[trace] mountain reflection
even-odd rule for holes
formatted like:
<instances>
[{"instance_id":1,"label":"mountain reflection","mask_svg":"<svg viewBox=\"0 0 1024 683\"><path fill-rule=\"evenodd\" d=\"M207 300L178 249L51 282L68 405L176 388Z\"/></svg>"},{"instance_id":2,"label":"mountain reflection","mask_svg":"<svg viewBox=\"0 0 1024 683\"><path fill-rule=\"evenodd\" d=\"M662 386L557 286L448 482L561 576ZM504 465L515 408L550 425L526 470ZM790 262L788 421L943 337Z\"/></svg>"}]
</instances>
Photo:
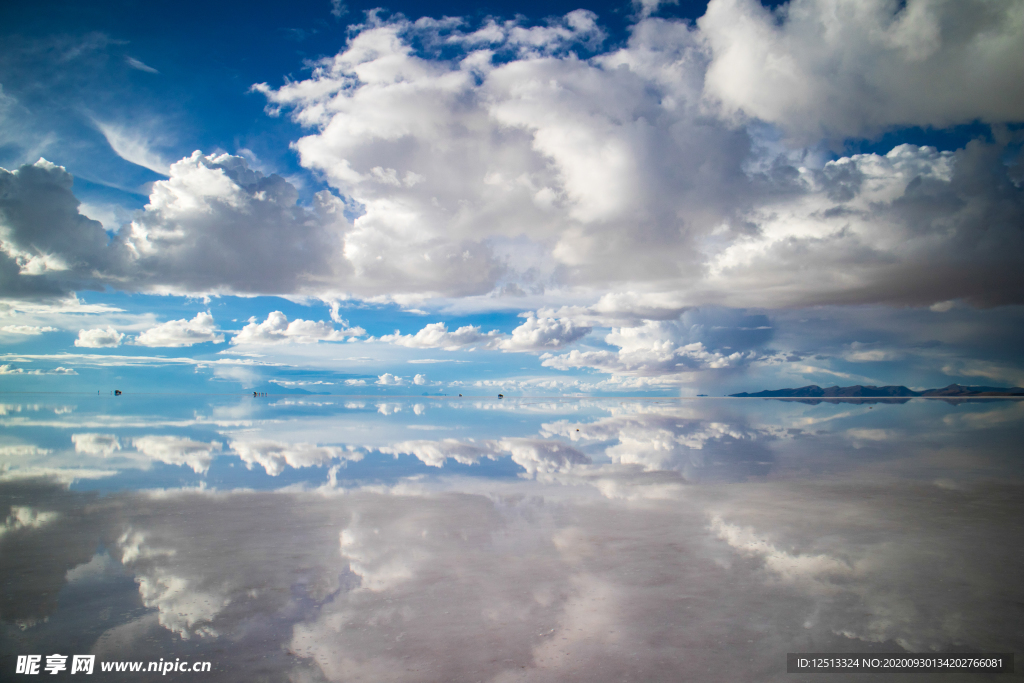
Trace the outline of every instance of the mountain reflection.
<instances>
[{"instance_id":1,"label":"mountain reflection","mask_svg":"<svg viewBox=\"0 0 1024 683\"><path fill-rule=\"evenodd\" d=\"M164 408L154 401L112 416L85 404L7 408L0 452L0 664L7 677L18 654L96 654L98 660L211 660L217 680L367 681L784 680L786 651L1012 651L1021 649L1023 495L1019 451L1024 403L1008 402L956 405L920 399L900 405L802 404L762 401L360 401L321 398L271 403L197 403Z\"/></svg>"}]
</instances>

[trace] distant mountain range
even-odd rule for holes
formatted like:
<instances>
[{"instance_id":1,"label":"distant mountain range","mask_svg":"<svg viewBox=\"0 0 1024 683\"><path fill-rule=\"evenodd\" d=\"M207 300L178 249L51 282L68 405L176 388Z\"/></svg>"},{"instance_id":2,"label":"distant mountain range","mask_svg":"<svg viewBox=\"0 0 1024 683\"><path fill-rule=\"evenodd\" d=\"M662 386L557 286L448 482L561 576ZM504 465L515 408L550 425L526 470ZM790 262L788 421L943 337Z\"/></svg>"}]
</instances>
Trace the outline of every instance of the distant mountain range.
<instances>
[{"instance_id":1,"label":"distant mountain range","mask_svg":"<svg viewBox=\"0 0 1024 683\"><path fill-rule=\"evenodd\" d=\"M1024 388L1018 387L1009 388L980 386L965 386L957 384L952 384L944 388L915 391L903 386L885 386L881 387L856 385L848 387L831 387L823 388L817 385L810 385L805 387L763 391L752 393L745 392L729 395L733 397L788 398L898 398L921 397L997 397L1024 396Z\"/></svg>"}]
</instances>

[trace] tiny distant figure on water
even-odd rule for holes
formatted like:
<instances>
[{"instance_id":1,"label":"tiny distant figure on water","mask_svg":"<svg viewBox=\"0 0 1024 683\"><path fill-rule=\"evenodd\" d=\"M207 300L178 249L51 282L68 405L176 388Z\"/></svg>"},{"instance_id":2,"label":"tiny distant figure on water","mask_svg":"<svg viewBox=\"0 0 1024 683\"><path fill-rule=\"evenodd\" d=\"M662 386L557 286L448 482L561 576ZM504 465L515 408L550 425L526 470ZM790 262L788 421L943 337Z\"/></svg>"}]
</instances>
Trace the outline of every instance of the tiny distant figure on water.
<instances>
[{"instance_id":1,"label":"tiny distant figure on water","mask_svg":"<svg viewBox=\"0 0 1024 683\"><path fill-rule=\"evenodd\" d=\"M119 390L115 390L114 393L115 396L119 396L123 393Z\"/></svg>"}]
</instances>

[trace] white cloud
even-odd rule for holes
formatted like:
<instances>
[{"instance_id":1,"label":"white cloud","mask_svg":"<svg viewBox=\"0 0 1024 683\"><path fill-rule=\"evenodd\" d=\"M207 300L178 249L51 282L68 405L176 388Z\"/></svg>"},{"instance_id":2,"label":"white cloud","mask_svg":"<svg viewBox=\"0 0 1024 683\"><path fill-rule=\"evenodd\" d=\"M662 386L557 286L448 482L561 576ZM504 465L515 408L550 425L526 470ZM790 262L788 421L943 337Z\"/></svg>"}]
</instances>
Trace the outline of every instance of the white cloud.
<instances>
[{"instance_id":1,"label":"white cloud","mask_svg":"<svg viewBox=\"0 0 1024 683\"><path fill-rule=\"evenodd\" d=\"M427 385L427 379L424 374L416 374L413 380L413 384L418 385Z\"/></svg>"},{"instance_id":2,"label":"white cloud","mask_svg":"<svg viewBox=\"0 0 1024 683\"><path fill-rule=\"evenodd\" d=\"M538 311L536 316L571 319L576 325L611 326L629 324L637 324L645 320L669 320L678 319L690 307L686 302L685 295L679 292L652 292L622 291L605 293L596 303L590 306L563 306L557 309L546 308Z\"/></svg>"},{"instance_id":3,"label":"white cloud","mask_svg":"<svg viewBox=\"0 0 1024 683\"><path fill-rule=\"evenodd\" d=\"M314 386L319 385L332 385L336 383L322 380L289 380L271 379L270 382L281 386L288 387Z\"/></svg>"},{"instance_id":4,"label":"white cloud","mask_svg":"<svg viewBox=\"0 0 1024 683\"><path fill-rule=\"evenodd\" d=\"M8 334L32 336L39 335L45 332L50 332L59 331L58 328L47 326L10 325L9 325L0 327L0 332Z\"/></svg>"},{"instance_id":5,"label":"white cloud","mask_svg":"<svg viewBox=\"0 0 1024 683\"><path fill-rule=\"evenodd\" d=\"M945 374L953 377L968 378L981 378L999 384L1012 383L1017 386L1024 386L1024 370L1013 364L994 362L983 359L957 359L943 365L940 370Z\"/></svg>"},{"instance_id":6,"label":"white cloud","mask_svg":"<svg viewBox=\"0 0 1024 683\"><path fill-rule=\"evenodd\" d=\"M335 302L364 299L430 309L425 300L474 297L472 306L539 308L505 350L541 350L573 338L575 331L553 326L641 328L645 321L672 321L696 305L780 307L849 303L1002 305L1024 301L1019 278L1024 210L1013 131L996 124L991 143L974 142L955 152L902 145L885 154L854 154L825 162L820 140L873 135L897 125L942 126L978 120L997 123L1022 119L1021 9L1013 3L910 1L903 6L881 0L794 0L772 13L751 0L713 0L699 24L645 17L633 24L628 43L602 51L603 35L592 14L581 10L533 28L510 22L367 17L338 54L317 61L309 77L274 88L258 84L272 111L286 111L309 132L294 144L304 168L322 175L340 196L322 191L305 207L293 182L253 171L241 156L196 153L167 167L168 179L154 183L146 206L111 241L101 225L81 214L66 171L45 161L0 174L0 286L11 296L55 296L87 285L160 292L302 295ZM416 348L452 348L493 341L434 324L413 335L387 335L386 340ZM151 164L113 132L123 153ZM732 356L725 350L701 341L705 353Z\"/></svg>"},{"instance_id":7,"label":"white cloud","mask_svg":"<svg viewBox=\"0 0 1024 683\"><path fill-rule=\"evenodd\" d=\"M52 450L43 448L30 444L20 444L16 445L8 445L0 446L0 457L9 458L32 458L38 456L46 455L52 452Z\"/></svg>"},{"instance_id":8,"label":"white cloud","mask_svg":"<svg viewBox=\"0 0 1024 683\"><path fill-rule=\"evenodd\" d=\"M710 350L699 335L703 330L693 330L697 325L688 325L684 321L646 321L640 326L613 328L605 337L605 342L620 349L616 352L603 350L589 351L574 350L562 355L543 354L543 365L564 370L575 368L592 368L615 375L662 376L674 376L684 380L695 370L722 369L744 365L759 356L755 350Z\"/></svg>"},{"instance_id":9,"label":"white cloud","mask_svg":"<svg viewBox=\"0 0 1024 683\"><path fill-rule=\"evenodd\" d=\"M575 325L572 320L542 317L538 318L531 313L525 322L513 330L511 337L498 343L497 346L504 351L550 351L580 340L590 332L592 328Z\"/></svg>"},{"instance_id":10,"label":"white cloud","mask_svg":"<svg viewBox=\"0 0 1024 683\"><path fill-rule=\"evenodd\" d=\"M706 95L721 102L726 113L743 113L778 125L812 143L823 135L838 138L870 135L891 126L946 127L980 120L994 123L1024 120L1024 103L1016 86L1024 80L1024 30L1024 7L1014 2L918 0L896 3L885 0L794 0L771 11L754 0L711 0L704 16L696 22L713 56L706 77ZM938 83L958 83L958 88L934 87Z\"/></svg>"},{"instance_id":11,"label":"white cloud","mask_svg":"<svg viewBox=\"0 0 1024 683\"><path fill-rule=\"evenodd\" d=\"M70 435L75 448L76 453L81 453L89 455L110 456L115 452L121 450L122 446L117 436L113 434L89 433L78 433Z\"/></svg>"},{"instance_id":12,"label":"white cloud","mask_svg":"<svg viewBox=\"0 0 1024 683\"><path fill-rule=\"evenodd\" d=\"M704 285L727 304L764 306L875 302L925 304L966 296L982 304L1015 301L1021 289L1006 277L1010 265L1005 254L1024 246L1021 232L1011 227L1024 205L1022 193L997 179L999 148L975 142L958 152L939 152L934 148L900 144L885 155L863 154L828 162L820 171L802 169L789 179L791 189L739 214L736 219L758 228L748 235L716 246L708 241L708 276Z\"/></svg>"},{"instance_id":13,"label":"white cloud","mask_svg":"<svg viewBox=\"0 0 1024 683\"><path fill-rule=\"evenodd\" d=\"M393 375L389 373L384 373L378 377L378 380L373 384L384 386L399 386L404 384L404 380L402 377Z\"/></svg>"},{"instance_id":14,"label":"white cloud","mask_svg":"<svg viewBox=\"0 0 1024 683\"><path fill-rule=\"evenodd\" d=\"M0 375L44 375L48 374L57 375L77 375L76 371L72 369L60 366L48 371L44 371L40 369L28 370L21 368L15 367L9 364L2 364L0 367Z\"/></svg>"},{"instance_id":15,"label":"white cloud","mask_svg":"<svg viewBox=\"0 0 1024 683\"><path fill-rule=\"evenodd\" d=\"M559 26L526 30L497 26L494 35L502 45L482 47L453 62L417 58L409 41L422 30L429 41L430 23L372 23L353 38L345 52L322 62L312 78L273 90L261 86L273 105L291 107L298 121L320 130L296 143L305 166L325 172L333 185L365 207L346 239L346 255L363 278L374 282L386 276L393 283L420 280L424 290L481 293L491 290L503 269L488 252L510 239L523 239L538 246L517 252L538 254L534 262L514 263L513 281L534 268L540 277L551 277L560 262L589 271L594 257L603 260L624 248L636 249L634 260L615 259L618 268L650 270L642 261L655 252L621 227L649 222L648 198L658 193L660 169L644 169L639 161L657 146L651 133L635 122L638 116L658 117L658 104L644 95L644 84L627 71L560 57L516 59L497 67L491 61L491 50L556 52L591 39L594 21L585 13L573 13ZM383 182L376 168L391 169L396 180L412 171L425 179L414 184ZM717 132L704 129L703 138L714 137ZM451 40L470 37L452 31ZM614 243L602 245L598 236Z\"/></svg>"},{"instance_id":16,"label":"white cloud","mask_svg":"<svg viewBox=\"0 0 1024 683\"><path fill-rule=\"evenodd\" d=\"M107 328L96 328L88 330L83 329L79 331L78 337L73 344L77 347L92 348L110 348L119 346L126 335L117 331L112 327L108 326Z\"/></svg>"},{"instance_id":17,"label":"white cloud","mask_svg":"<svg viewBox=\"0 0 1024 683\"><path fill-rule=\"evenodd\" d=\"M134 344L151 347L183 347L205 342L222 342L224 338L223 334L218 334L212 315L208 312L200 312L191 320L182 319L169 321L156 326L145 331L136 338Z\"/></svg>"},{"instance_id":18,"label":"white cloud","mask_svg":"<svg viewBox=\"0 0 1024 683\"><path fill-rule=\"evenodd\" d=\"M639 16L643 17L647 17L656 12L661 5L666 4L678 4L678 0L632 0L632 5Z\"/></svg>"},{"instance_id":19,"label":"white cloud","mask_svg":"<svg viewBox=\"0 0 1024 683\"><path fill-rule=\"evenodd\" d=\"M66 297L73 283L94 278L95 273L110 269L112 263L109 252L108 237L101 224L80 214L78 210L79 203L71 191L73 179L64 169L40 158L36 163L23 166L12 173L0 168L0 288L8 298Z\"/></svg>"},{"instance_id":20,"label":"white cloud","mask_svg":"<svg viewBox=\"0 0 1024 683\"><path fill-rule=\"evenodd\" d=\"M522 293L538 284L587 287L609 307L665 314L699 303L769 306L866 301L933 303L932 297L1019 300L1021 289L999 274L1015 270L1007 255L1018 253L1022 198L1000 175L998 145L947 153L903 145L887 155L856 155L816 167L802 150L769 145L757 127L738 129L731 115L715 120L703 99L731 58L726 52L706 52L707 43L740 26L753 2L713 1L701 29L673 21L641 19L625 48L586 61L558 56L493 62L492 51L520 49L507 30L492 25L487 44L453 60L427 59L413 52L413 39L433 40L436 24L374 21L364 26L342 53L321 62L311 78L273 90L261 87L274 107L289 107L297 121L315 130L296 144L304 166L324 172L332 184L366 208L346 239L346 254L357 271L372 279L387 274L397 287L414 273L426 279L447 276L483 291L486 267L437 259L432 245L445 244L448 254L458 254L460 241L489 237L487 245L505 264L500 280ZM854 4L807 0L789 8L788 22L807 22L833 5L868 23L835 34L850 45L885 12L879 2L859 11ZM957 40L980 41L990 17L969 24ZM952 11L918 2L908 5L907 16ZM935 79L918 75L918 87L945 98ZM1001 202L1008 208L988 222L978 216ZM447 25L449 40L476 41ZM413 171L425 179L411 186L400 180ZM985 105L980 102L964 122L981 116ZM945 196L948 205L940 212L933 198ZM1016 55L1009 41L995 52ZM979 236L986 230L995 237L991 246ZM766 10L763 17L773 32L774 20Z\"/></svg>"},{"instance_id":21,"label":"white cloud","mask_svg":"<svg viewBox=\"0 0 1024 683\"><path fill-rule=\"evenodd\" d=\"M127 356L108 354L75 354L69 353L47 354L20 354L8 353L0 355L0 360L8 360L13 362L52 361L97 367L165 366L178 365L223 367L228 366L280 366L280 363L246 358L223 358L215 360L199 360L183 356L178 357L158 356Z\"/></svg>"},{"instance_id":22,"label":"white cloud","mask_svg":"<svg viewBox=\"0 0 1024 683\"><path fill-rule=\"evenodd\" d=\"M289 322L286 316L279 310L270 313L265 321L258 323L254 317L232 340L232 344L316 343L320 341L343 341L351 337L366 334L362 328L335 329L331 324L323 321L309 321L298 319Z\"/></svg>"},{"instance_id":23,"label":"white cloud","mask_svg":"<svg viewBox=\"0 0 1024 683\"><path fill-rule=\"evenodd\" d=\"M149 135L139 130L112 123L106 123L94 120L95 124L103 134L111 148L120 157L132 163L153 171L163 176L167 176L169 172L169 164L158 152L154 151L153 141ZM156 72L140 62L128 58L128 63L140 70ZM136 67L132 62L137 62L140 66Z\"/></svg>"},{"instance_id":24,"label":"white cloud","mask_svg":"<svg viewBox=\"0 0 1024 683\"><path fill-rule=\"evenodd\" d=\"M126 229L119 231L116 245L126 268L134 275L136 286L181 292L296 292L316 283L330 288L338 266L345 272L341 236L347 226L340 201L325 191L316 195L312 210L297 206L298 190L278 175L266 176L250 169L243 158L225 154L205 156L198 152L171 165L168 180L155 183L147 206Z\"/></svg>"},{"instance_id":25,"label":"white cloud","mask_svg":"<svg viewBox=\"0 0 1024 683\"><path fill-rule=\"evenodd\" d=\"M454 331L449 332L445 323L439 322L426 325L414 335L402 335L397 331L391 335L382 335L379 340L411 348L440 348L452 350L476 344L481 344L485 346L493 346L501 336L495 331L482 333L479 327L470 325L461 327Z\"/></svg>"},{"instance_id":26,"label":"white cloud","mask_svg":"<svg viewBox=\"0 0 1024 683\"><path fill-rule=\"evenodd\" d=\"M848 351L843 355L844 359L853 362L870 362L889 361L901 359L904 355L901 351L891 348L884 348L858 342L852 342Z\"/></svg>"},{"instance_id":27,"label":"white cloud","mask_svg":"<svg viewBox=\"0 0 1024 683\"><path fill-rule=\"evenodd\" d=\"M125 61L131 67L138 70L154 74L159 74L160 72L154 68L149 66L137 59L126 56Z\"/></svg>"}]
</instances>

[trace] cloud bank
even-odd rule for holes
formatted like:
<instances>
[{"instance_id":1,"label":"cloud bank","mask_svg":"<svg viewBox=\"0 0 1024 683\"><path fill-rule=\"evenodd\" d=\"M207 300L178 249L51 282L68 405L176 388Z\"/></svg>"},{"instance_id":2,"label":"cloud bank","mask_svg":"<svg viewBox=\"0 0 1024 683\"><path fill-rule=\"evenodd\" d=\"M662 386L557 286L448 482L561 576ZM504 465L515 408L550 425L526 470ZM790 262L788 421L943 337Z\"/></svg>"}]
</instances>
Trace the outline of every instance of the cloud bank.
<instances>
[{"instance_id":1,"label":"cloud bank","mask_svg":"<svg viewBox=\"0 0 1024 683\"><path fill-rule=\"evenodd\" d=\"M712 0L696 22L654 17L658 3L636 3L628 40L610 47L597 16L582 9L533 27L522 20L415 19L371 11L334 55L320 59L299 79L253 85L271 114L287 116L305 131L292 145L303 168L328 188L300 200L299 181L257 171L243 156L198 151L173 163L148 157L130 134L104 123L103 133L117 150L167 175L149 186L147 203L120 226L105 226L83 214L67 171L45 160L0 173L0 297L50 300L87 288L153 293L271 295L328 302L333 322L290 320L278 311L246 325L231 341L237 345L343 341L364 334L339 318L342 301L450 311L515 310L526 319L511 332L488 330L475 322L434 322L415 332L374 337L407 349L490 350L539 354L548 369L607 373L620 382L686 382L705 370L723 374L803 356L792 342L781 357L769 318L809 307L984 308L1024 304L1024 215L1023 96L1024 11L1016 3L870 0L795 0L771 10L752 0ZM172 347L224 340L212 321L198 316L145 330L135 344ZM911 128L946 131L970 125L978 138L954 145L868 144ZM693 315L763 316L758 324L723 323L729 335L694 328ZM125 343L122 333L107 327L82 331L76 345L98 349ZM897 357L877 350L852 352L852 343L875 343L870 336L842 339L846 363L876 363ZM979 368L978 359L950 358L937 368ZM818 363L801 366L848 379L854 375Z\"/></svg>"},{"instance_id":2,"label":"cloud bank","mask_svg":"<svg viewBox=\"0 0 1024 683\"><path fill-rule=\"evenodd\" d=\"M323 176L333 188L301 207L295 187L285 179L251 170L242 157L198 152L171 165L133 220L112 235L80 213L66 171L45 161L0 174L1 275L5 296L39 296L105 284L130 291L423 298L573 291L596 300L605 294L678 297L686 305L776 306L861 302L925 305L961 298L983 305L1019 303L1022 199L1016 134L1000 125L1024 120L1020 59L1024 41L1020 8L1011 3L914 1L906 3L797 0L771 12L751 0L713 0L696 25L640 15L625 46L606 51L596 16L580 10L544 26L369 16L337 55L319 60L310 76L281 86L257 85L272 110L285 112L311 132L294 144L304 167ZM950 126L979 120L995 124L996 136L952 152L901 144L886 154L861 154L817 161L811 152L819 141L861 137L900 126ZM505 345L532 349L551 340L539 328Z\"/></svg>"}]
</instances>

